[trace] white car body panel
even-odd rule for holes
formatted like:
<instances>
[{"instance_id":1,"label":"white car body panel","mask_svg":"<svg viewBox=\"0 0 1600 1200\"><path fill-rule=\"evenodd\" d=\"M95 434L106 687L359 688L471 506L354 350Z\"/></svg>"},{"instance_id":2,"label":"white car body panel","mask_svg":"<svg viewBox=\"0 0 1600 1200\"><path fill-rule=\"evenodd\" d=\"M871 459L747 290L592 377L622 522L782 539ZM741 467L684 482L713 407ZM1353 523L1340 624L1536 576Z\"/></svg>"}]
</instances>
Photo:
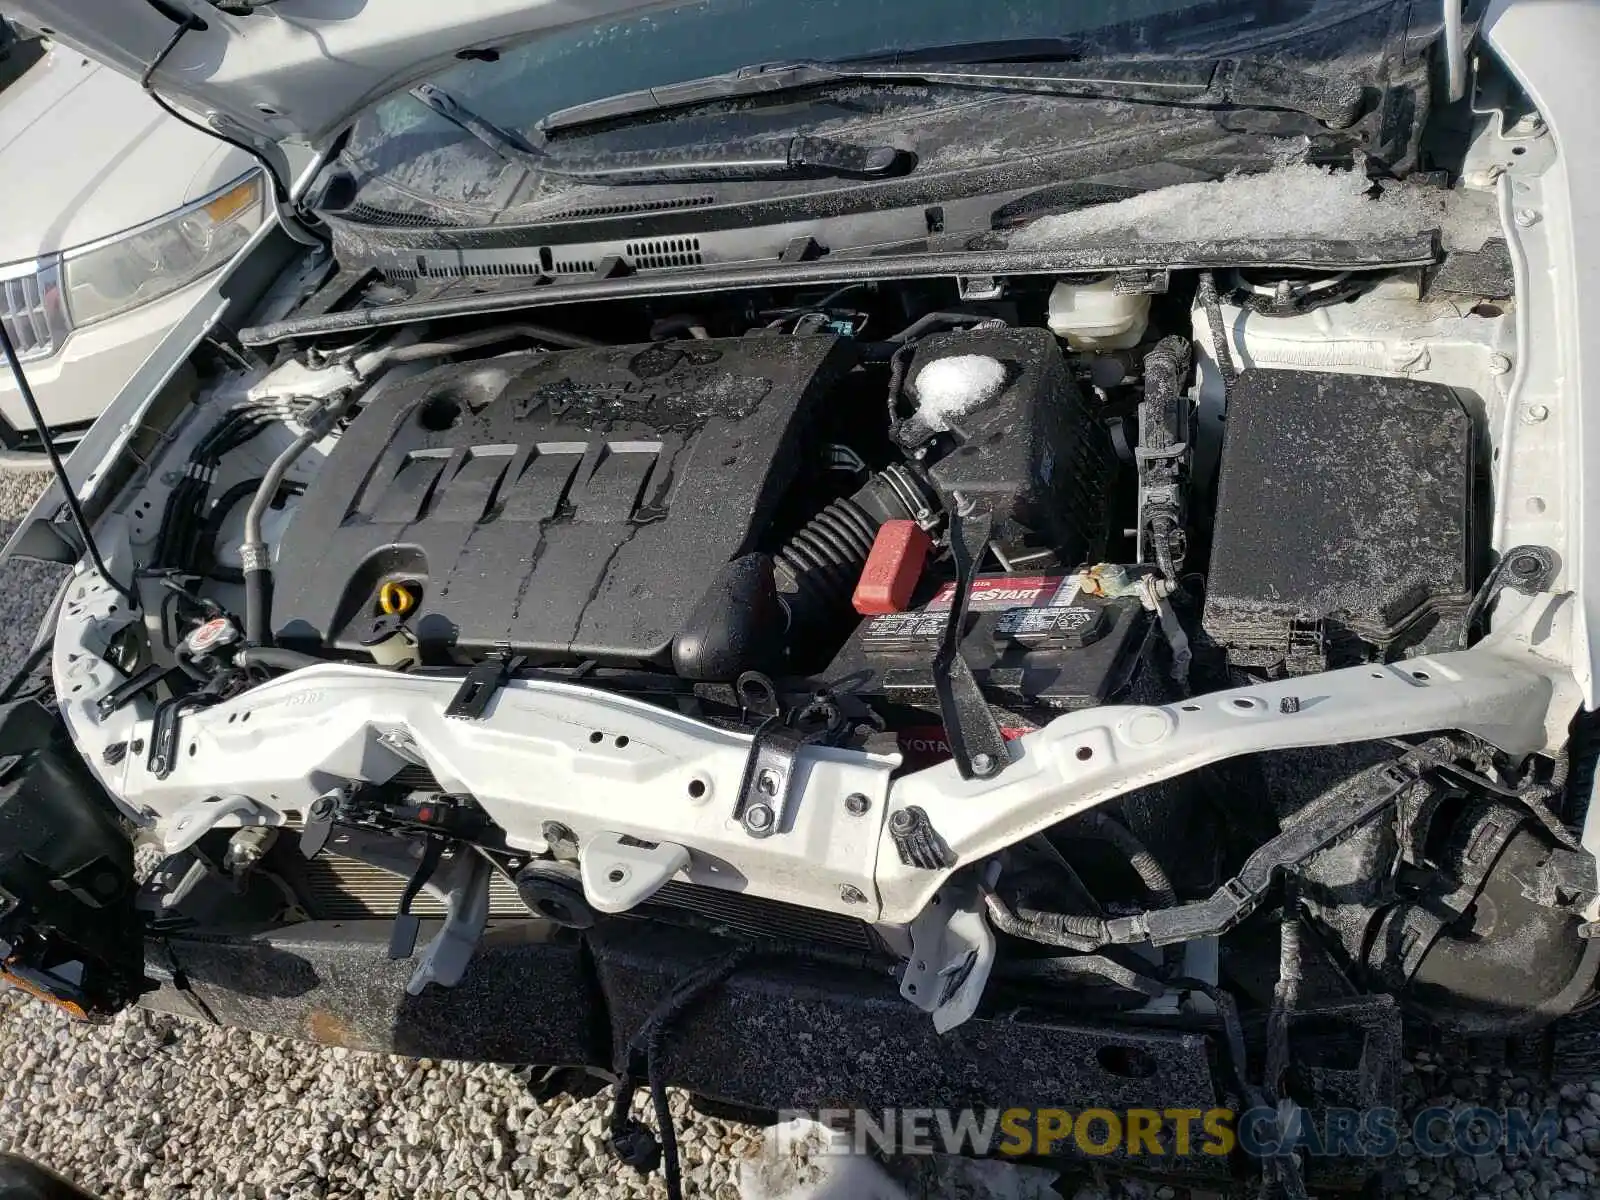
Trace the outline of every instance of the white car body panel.
<instances>
[{"instance_id":1,"label":"white car body panel","mask_svg":"<svg viewBox=\"0 0 1600 1200\"><path fill-rule=\"evenodd\" d=\"M70 49L55 47L0 95L0 171L8 181L4 223L0 227L0 278L33 273L59 255L142 226L215 192L257 168L251 156L169 117L132 81ZM169 330L207 293L203 279L114 317L74 329L47 354L27 361L28 378L46 421L54 428L91 422L161 343ZM10 374L0 373L0 416L21 430L32 426Z\"/></svg>"},{"instance_id":2,"label":"white car body panel","mask_svg":"<svg viewBox=\"0 0 1600 1200\"><path fill-rule=\"evenodd\" d=\"M1600 44L1600 7L1580 0L1497 0L1485 17L1483 38L1533 100L1543 117L1554 152L1544 170L1530 178L1513 166L1502 186L1512 221L1507 232L1526 259L1519 281L1521 360L1517 377L1515 455L1506 450L1505 491L1496 499L1501 533L1527 541L1513 525L1538 516L1530 502L1544 497L1543 485L1558 486L1562 495L1547 500L1543 510L1568 523L1565 551L1580 609L1574 630L1574 663L1589 710L1597 707L1596 676L1600 666L1600 461L1600 352L1593 340L1600 323L1600 149L1594 134L1600 123L1600 94L1593 85L1593 61ZM1541 404L1552 416L1532 424L1522 419ZM1549 427L1536 447L1528 431ZM1525 212L1533 218L1524 228L1514 213ZM1564 460L1557 479L1550 474Z\"/></svg>"},{"instance_id":3,"label":"white car body panel","mask_svg":"<svg viewBox=\"0 0 1600 1200\"><path fill-rule=\"evenodd\" d=\"M171 7L196 13L208 27L186 34L154 79L158 91L232 127L275 142L286 138L314 145L332 134L356 110L404 84L421 79L464 48L493 45L548 29L666 5L657 0L475 0L470 4L447 5L431 0L385 0L380 4L330 3L326 0L284 0L246 16L225 15L202 0L175 0ZM26 0L10 7L16 18L34 28L49 28L55 37L136 78L171 38L175 25L143 0Z\"/></svg>"},{"instance_id":4,"label":"white car body panel","mask_svg":"<svg viewBox=\"0 0 1600 1200\"><path fill-rule=\"evenodd\" d=\"M205 196L248 172L255 163L242 152L172 119L127 78L73 51L55 47L0 96L0 169L14 185L7 188L6 221L0 229L0 263L10 263L77 247L127 230Z\"/></svg>"}]
</instances>

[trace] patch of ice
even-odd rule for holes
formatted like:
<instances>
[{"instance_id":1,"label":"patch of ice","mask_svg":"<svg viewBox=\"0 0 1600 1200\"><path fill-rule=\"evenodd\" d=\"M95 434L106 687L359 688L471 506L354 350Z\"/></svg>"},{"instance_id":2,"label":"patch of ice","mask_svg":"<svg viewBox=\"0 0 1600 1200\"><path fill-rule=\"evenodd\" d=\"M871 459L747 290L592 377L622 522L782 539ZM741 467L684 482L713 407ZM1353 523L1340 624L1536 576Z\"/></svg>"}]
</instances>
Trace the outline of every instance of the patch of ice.
<instances>
[{"instance_id":1,"label":"patch of ice","mask_svg":"<svg viewBox=\"0 0 1600 1200\"><path fill-rule=\"evenodd\" d=\"M942 432L951 429L951 421L995 398L1006 385L1006 368L994 358L983 355L955 355L937 359L923 368L915 378L912 385L922 419L931 430Z\"/></svg>"},{"instance_id":2,"label":"patch of ice","mask_svg":"<svg viewBox=\"0 0 1600 1200\"><path fill-rule=\"evenodd\" d=\"M1386 181L1380 196L1369 195L1372 185L1363 172L1330 170L1304 163L1287 162L1261 174L1232 176L1221 181L1177 184L1117 202L1039 219L1016 233L1010 243L1013 248L1057 247L1110 238L1156 243L1328 238L1364 240L1411 235L1446 224L1450 192L1418 183Z\"/></svg>"},{"instance_id":3,"label":"patch of ice","mask_svg":"<svg viewBox=\"0 0 1600 1200\"><path fill-rule=\"evenodd\" d=\"M814 1121L800 1118L764 1129L758 1158L741 1160L735 1167L734 1182L741 1200L910 1200L906 1194L871 1157L850 1155L849 1138Z\"/></svg>"},{"instance_id":4,"label":"patch of ice","mask_svg":"<svg viewBox=\"0 0 1600 1200\"><path fill-rule=\"evenodd\" d=\"M907 1154L891 1160L887 1170L872 1158L852 1152L850 1136L801 1117L766 1129L756 1156L736 1163L733 1178L740 1200L908 1200L912 1195L962 1200L1053 1200L1061 1194L1055 1188L1058 1171L994 1159L979 1160L943 1154Z\"/></svg>"}]
</instances>

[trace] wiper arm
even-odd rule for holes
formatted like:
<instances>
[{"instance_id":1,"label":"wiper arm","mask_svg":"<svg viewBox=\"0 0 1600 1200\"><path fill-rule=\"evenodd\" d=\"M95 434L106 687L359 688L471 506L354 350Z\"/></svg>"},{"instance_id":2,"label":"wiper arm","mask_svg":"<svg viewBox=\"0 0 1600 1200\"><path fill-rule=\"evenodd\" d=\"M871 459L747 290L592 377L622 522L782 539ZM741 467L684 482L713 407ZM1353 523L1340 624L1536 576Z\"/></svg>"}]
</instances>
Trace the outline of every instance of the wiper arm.
<instances>
[{"instance_id":1,"label":"wiper arm","mask_svg":"<svg viewBox=\"0 0 1600 1200\"><path fill-rule=\"evenodd\" d=\"M422 84L410 91L414 98L506 159L548 175L583 182L611 184L682 182L743 178L822 176L878 177L910 169L909 156L889 145L864 145L827 138L799 136L786 138L721 142L705 153L663 161L658 154L620 154L590 159L576 159L552 155L511 131L494 124L436 85Z\"/></svg>"},{"instance_id":2,"label":"wiper arm","mask_svg":"<svg viewBox=\"0 0 1600 1200\"><path fill-rule=\"evenodd\" d=\"M835 84L937 85L1198 108L1241 107L1279 109L1302 113L1335 128L1346 128L1360 116L1364 89L1354 80L1330 79L1259 58L1214 60L1107 60L1069 63L901 61L892 63L801 61L754 65L723 74L618 95L559 110L544 118L539 127L547 135L604 122L645 118L732 98L758 98Z\"/></svg>"}]
</instances>

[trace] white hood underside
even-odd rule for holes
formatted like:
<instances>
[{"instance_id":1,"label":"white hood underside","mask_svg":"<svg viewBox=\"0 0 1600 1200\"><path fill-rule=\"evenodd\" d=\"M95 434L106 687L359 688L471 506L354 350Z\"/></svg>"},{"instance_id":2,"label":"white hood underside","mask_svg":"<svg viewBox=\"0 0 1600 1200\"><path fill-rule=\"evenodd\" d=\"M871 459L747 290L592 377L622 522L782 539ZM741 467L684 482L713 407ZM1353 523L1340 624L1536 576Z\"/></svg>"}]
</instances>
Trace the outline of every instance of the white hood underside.
<instances>
[{"instance_id":1,"label":"white hood underside","mask_svg":"<svg viewBox=\"0 0 1600 1200\"><path fill-rule=\"evenodd\" d=\"M545 30L665 5L663 0L477 0L453 4L432 0L279 0L242 17L221 13L205 0L161 0L175 14L191 12L207 25L185 34L153 79L156 91L208 116L220 130L247 130L258 136L315 145L334 134L348 118L372 101L447 64L458 50L503 44ZM171 38L178 25L147 0L19 0L6 6L8 15L137 79Z\"/></svg>"}]
</instances>

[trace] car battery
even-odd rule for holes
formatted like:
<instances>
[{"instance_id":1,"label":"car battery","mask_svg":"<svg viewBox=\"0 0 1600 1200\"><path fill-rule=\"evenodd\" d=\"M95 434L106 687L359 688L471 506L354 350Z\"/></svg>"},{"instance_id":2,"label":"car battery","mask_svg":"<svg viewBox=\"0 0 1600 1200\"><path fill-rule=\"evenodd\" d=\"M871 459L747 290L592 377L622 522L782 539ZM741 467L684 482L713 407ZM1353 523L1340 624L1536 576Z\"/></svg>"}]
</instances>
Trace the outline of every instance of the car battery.
<instances>
[{"instance_id":1,"label":"car battery","mask_svg":"<svg viewBox=\"0 0 1600 1200\"><path fill-rule=\"evenodd\" d=\"M1034 728L1057 713L1113 702L1127 693L1139 673L1152 627L1149 614L1136 597L1107 598L1083 593L1076 575L979 575L970 593L960 649L1003 730L1013 736ZM895 732L915 743L903 748L919 757L943 744L933 664L955 595L955 582L925 586L909 610L863 619L822 680L831 690L867 699Z\"/></svg>"}]
</instances>

